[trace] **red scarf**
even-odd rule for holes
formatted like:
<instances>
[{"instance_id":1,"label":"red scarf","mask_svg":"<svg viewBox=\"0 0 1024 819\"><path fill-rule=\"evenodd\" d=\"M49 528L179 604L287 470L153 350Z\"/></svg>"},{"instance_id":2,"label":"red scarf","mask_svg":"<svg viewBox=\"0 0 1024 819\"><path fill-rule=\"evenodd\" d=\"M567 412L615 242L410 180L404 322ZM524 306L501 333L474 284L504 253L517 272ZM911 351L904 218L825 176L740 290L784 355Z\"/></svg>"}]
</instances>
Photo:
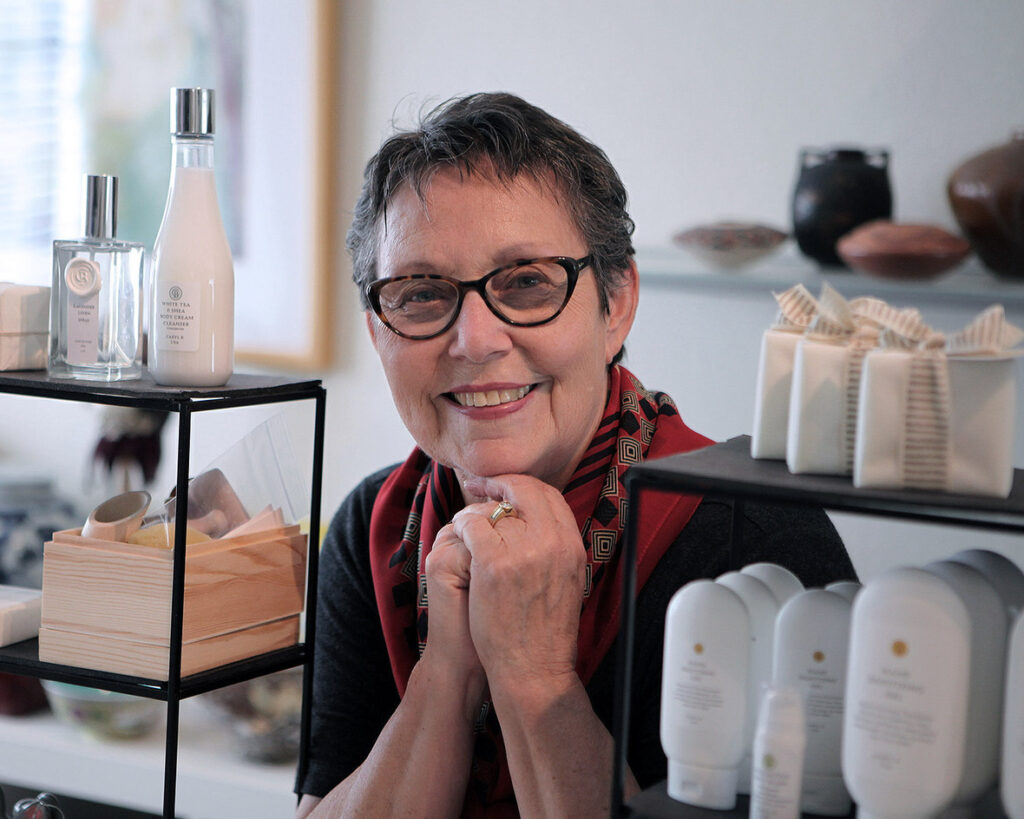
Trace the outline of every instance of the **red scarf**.
<instances>
[{"instance_id":1,"label":"red scarf","mask_svg":"<svg viewBox=\"0 0 1024 819\"><path fill-rule=\"evenodd\" d=\"M599 428L563 493L576 518L587 554L585 598L579 630L577 672L586 685L615 639L620 618L622 564L618 558L628 504L623 476L628 466L650 459L701 448L713 442L684 425L672 400L665 394L648 392L628 370L616 364L610 371L608 402ZM371 517L369 546L376 598L396 684L402 696L425 642L427 619L424 561L438 532L464 504L454 469L435 463L417 448L386 480L377 497ZM478 734L465 815L517 815L500 733L492 709L486 707ZM700 503L700 496L654 493L644 499L644 517L639 523L637 549L637 589L641 588Z\"/></svg>"}]
</instances>

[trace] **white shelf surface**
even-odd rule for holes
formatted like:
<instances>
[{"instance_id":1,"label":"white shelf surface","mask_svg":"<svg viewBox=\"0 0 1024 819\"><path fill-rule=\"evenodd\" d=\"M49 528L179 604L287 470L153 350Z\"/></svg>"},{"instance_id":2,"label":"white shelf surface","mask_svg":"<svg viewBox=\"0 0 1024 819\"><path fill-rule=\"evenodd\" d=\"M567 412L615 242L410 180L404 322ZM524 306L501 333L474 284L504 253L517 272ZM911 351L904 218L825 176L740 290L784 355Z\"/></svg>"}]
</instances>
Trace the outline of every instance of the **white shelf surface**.
<instances>
[{"instance_id":1,"label":"white shelf surface","mask_svg":"<svg viewBox=\"0 0 1024 819\"><path fill-rule=\"evenodd\" d=\"M56 719L49 711L21 717L0 716L0 781L139 811L162 814L165 746L163 720L147 737L109 742L95 739ZM228 731L194 698L180 702L175 815L181 819L213 819L227 815L253 819L279 819L293 815L297 801L293 791L296 763L264 764L246 762L232 750Z\"/></svg>"},{"instance_id":2,"label":"white shelf surface","mask_svg":"<svg viewBox=\"0 0 1024 819\"><path fill-rule=\"evenodd\" d=\"M714 268L680 247L639 247L636 258L643 285L687 290L747 291L758 295L775 291L779 292L801 282L816 296L826 281L846 297L873 296L884 299L897 307L925 304L947 304L975 308L979 311L992 304L1001 303L1009 313L1024 311L1024 280L1014 281L999 278L982 266L976 256L971 256L957 267L938 277L927 281L899 281L877 277L841 268L824 268L800 253L793 241L789 241L774 253L749 265L733 269Z\"/></svg>"}]
</instances>

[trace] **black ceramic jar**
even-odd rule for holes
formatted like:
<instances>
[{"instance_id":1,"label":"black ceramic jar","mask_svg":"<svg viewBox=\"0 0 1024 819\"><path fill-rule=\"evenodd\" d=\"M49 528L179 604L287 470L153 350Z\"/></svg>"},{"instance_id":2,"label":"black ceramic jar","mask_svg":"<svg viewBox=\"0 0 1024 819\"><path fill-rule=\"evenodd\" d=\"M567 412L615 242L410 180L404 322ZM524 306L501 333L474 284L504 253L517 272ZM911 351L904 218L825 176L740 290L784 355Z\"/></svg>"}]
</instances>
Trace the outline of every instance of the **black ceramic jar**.
<instances>
[{"instance_id":1,"label":"black ceramic jar","mask_svg":"<svg viewBox=\"0 0 1024 819\"><path fill-rule=\"evenodd\" d=\"M826 149L803 149L800 154L799 173L792 199L793 233L801 252L825 266L845 266L836 249L836 242L855 227L876 219L890 219L892 212L892 194L888 173L889 153L884 150L866 150L849 147L834 147Z\"/></svg>"}]
</instances>

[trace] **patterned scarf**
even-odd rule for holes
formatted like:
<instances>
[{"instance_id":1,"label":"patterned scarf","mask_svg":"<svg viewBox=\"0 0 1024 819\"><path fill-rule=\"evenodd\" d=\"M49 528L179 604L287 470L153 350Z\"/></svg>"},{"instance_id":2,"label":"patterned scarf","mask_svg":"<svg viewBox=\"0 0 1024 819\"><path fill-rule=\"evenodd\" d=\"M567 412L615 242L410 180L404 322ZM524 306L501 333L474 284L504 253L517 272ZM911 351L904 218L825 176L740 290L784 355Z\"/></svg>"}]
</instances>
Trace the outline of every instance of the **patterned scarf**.
<instances>
[{"instance_id":1,"label":"patterned scarf","mask_svg":"<svg viewBox=\"0 0 1024 819\"><path fill-rule=\"evenodd\" d=\"M628 499L622 478L628 467L641 461L700 448L713 442L686 427L668 395L648 392L628 370L616 364L610 371L609 398L600 426L563 493L574 514L586 549L586 587L579 631L577 673L586 685L615 639L620 616L621 580L620 541L625 527ZM418 449L384 481L371 516L370 536L371 568L384 634L398 691L403 696L413 667L423 650L427 633L427 607L424 562L437 533L464 504L454 470L434 462ZM512 789L497 721L491 709L485 705L477 730L473 769L464 816L516 816ZM639 523L637 550L637 588L641 588L657 563L691 517L700 501L700 496L653 493L644 499L644 518Z\"/></svg>"}]
</instances>

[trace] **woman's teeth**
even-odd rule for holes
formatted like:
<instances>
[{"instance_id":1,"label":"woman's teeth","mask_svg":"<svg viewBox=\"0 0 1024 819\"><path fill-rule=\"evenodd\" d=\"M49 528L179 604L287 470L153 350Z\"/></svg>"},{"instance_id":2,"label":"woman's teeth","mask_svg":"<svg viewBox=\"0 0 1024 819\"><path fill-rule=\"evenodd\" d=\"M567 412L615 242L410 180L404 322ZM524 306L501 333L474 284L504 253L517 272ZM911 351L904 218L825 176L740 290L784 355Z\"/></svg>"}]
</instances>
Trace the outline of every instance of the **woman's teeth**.
<instances>
[{"instance_id":1,"label":"woman's teeth","mask_svg":"<svg viewBox=\"0 0 1024 819\"><path fill-rule=\"evenodd\" d=\"M521 399L531 390L530 385L514 389L496 390L477 392L465 392L452 394L456 402L462 406L473 407L495 406Z\"/></svg>"}]
</instances>

